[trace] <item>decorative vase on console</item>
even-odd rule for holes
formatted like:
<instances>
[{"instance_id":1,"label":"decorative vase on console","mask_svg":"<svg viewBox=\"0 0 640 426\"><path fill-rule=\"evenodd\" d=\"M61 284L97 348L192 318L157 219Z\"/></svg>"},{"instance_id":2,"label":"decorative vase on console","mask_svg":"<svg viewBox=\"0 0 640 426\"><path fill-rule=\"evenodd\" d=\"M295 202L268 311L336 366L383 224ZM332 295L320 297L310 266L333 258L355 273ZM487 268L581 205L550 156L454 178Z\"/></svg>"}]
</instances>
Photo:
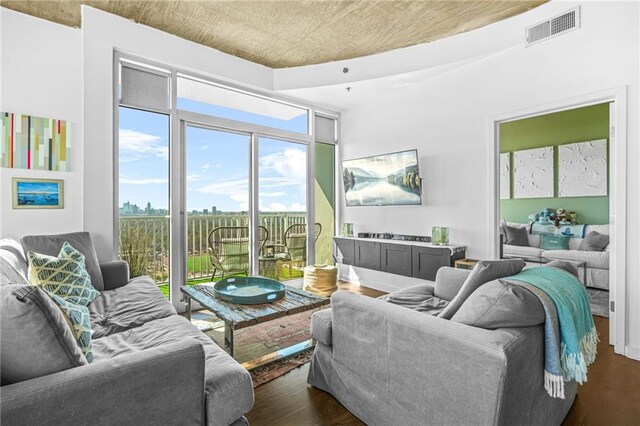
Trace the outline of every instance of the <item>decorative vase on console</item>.
<instances>
[{"instance_id":1,"label":"decorative vase on console","mask_svg":"<svg viewBox=\"0 0 640 426\"><path fill-rule=\"evenodd\" d=\"M432 243L436 245L448 245L449 241L449 227L433 226L432 229Z\"/></svg>"}]
</instances>

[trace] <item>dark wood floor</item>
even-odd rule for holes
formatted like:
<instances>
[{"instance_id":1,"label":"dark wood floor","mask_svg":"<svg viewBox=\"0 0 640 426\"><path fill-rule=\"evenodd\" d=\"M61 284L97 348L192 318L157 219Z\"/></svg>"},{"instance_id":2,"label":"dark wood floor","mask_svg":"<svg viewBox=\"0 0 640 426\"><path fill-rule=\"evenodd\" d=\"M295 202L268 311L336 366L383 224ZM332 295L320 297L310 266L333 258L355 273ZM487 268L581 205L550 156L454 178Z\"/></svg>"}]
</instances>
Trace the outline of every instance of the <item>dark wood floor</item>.
<instances>
[{"instance_id":1,"label":"dark wood floor","mask_svg":"<svg viewBox=\"0 0 640 426\"><path fill-rule=\"evenodd\" d=\"M579 387L578 394L571 410L565 420L564 425L640 425L640 363L613 353L613 347L608 345L608 318L594 317L600 337L597 360L589 369L588 382ZM255 406L247 416L251 426L268 425L359 425L363 424L330 395L322 391L307 386L306 381L309 365L307 364L255 389ZM379 291L353 285L341 283L341 289L355 292L373 297L383 294Z\"/></svg>"}]
</instances>

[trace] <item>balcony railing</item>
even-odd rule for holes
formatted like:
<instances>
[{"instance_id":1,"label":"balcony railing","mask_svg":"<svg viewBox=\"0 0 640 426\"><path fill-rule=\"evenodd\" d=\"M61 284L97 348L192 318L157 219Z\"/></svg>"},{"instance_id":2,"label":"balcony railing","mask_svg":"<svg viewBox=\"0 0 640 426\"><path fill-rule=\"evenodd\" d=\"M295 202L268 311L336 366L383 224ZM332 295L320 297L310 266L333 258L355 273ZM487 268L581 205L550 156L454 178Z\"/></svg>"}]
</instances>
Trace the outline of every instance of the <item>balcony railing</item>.
<instances>
[{"instance_id":1,"label":"balcony railing","mask_svg":"<svg viewBox=\"0 0 640 426\"><path fill-rule=\"evenodd\" d=\"M120 254L123 259L129 262L132 276L147 275L151 276L159 286L169 282L169 218L158 216L121 216L119 220L120 244ZM237 214L217 214L215 215L189 215L187 219L187 281L195 281L210 278L213 270L208 254L208 235L214 229L220 226L248 226L249 219L247 215ZM268 241L277 244L284 244L284 232L291 224L305 223L306 217L304 213L260 213L259 224L265 227L269 233Z\"/></svg>"}]
</instances>

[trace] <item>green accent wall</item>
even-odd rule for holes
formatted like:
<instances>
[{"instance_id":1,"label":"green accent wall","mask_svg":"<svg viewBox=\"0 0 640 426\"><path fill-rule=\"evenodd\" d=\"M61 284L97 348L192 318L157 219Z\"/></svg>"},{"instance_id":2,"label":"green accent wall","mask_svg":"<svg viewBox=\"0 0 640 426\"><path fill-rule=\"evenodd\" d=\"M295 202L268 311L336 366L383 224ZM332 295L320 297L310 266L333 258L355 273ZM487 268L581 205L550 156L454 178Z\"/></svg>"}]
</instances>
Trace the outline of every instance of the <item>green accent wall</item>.
<instances>
[{"instance_id":1,"label":"green accent wall","mask_svg":"<svg viewBox=\"0 0 640 426\"><path fill-rule=\"evenodd\" d=\"M316 242L316 264L333 264L333 243L332 239L334 231L334 223L335 212L334 207L335 191L335 146L330 144L316 143L315 146L315 220L322 225L322 232Z\"/></svg>"},{"instance_id":2,"label":"green accent wall","mask_svg":"<svg viewBox=\"0 0 640 426\"><path fill-rule=\"evenodd\" d=\"M534 117L516 121L500 124L500 153L552 146L602 139L609 139L609 104L607 103ZM529 214L538 212L544 208L564 208L568 211L576 211L579 222L587 224L609 224L609 196L597 197L565 197L500 200L500 217L511 222L527 223ZM554 186L554 194L558 195L557 174L558 157L555 149L554 156L554 164L556 175ZM513 198L513 156L512 154L511 181L511 195ZM607 151L609 155L609 145Z\"/></svg>"}]
</instances>

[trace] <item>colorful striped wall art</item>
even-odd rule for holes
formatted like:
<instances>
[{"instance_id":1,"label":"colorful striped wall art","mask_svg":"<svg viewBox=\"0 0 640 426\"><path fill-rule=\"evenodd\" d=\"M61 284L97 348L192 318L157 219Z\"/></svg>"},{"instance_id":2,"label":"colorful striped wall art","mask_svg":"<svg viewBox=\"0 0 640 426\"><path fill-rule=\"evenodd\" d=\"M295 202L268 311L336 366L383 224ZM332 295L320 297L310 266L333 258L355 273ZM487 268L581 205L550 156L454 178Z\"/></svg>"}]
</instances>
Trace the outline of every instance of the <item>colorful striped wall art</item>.
<instances>
[{"instance_id":1,"label":"colorful striped wall art","mask_svg":"<svg viewBox=\"0 0 640 426\"><path fill-rule=\"evenodd\" d=\"M60 171L71 171L71 149L70 124L61 120L37 117L13 113L2 112L1 136L0 153L0 167L24 169Z\"/></svg>"}]
</instances>

